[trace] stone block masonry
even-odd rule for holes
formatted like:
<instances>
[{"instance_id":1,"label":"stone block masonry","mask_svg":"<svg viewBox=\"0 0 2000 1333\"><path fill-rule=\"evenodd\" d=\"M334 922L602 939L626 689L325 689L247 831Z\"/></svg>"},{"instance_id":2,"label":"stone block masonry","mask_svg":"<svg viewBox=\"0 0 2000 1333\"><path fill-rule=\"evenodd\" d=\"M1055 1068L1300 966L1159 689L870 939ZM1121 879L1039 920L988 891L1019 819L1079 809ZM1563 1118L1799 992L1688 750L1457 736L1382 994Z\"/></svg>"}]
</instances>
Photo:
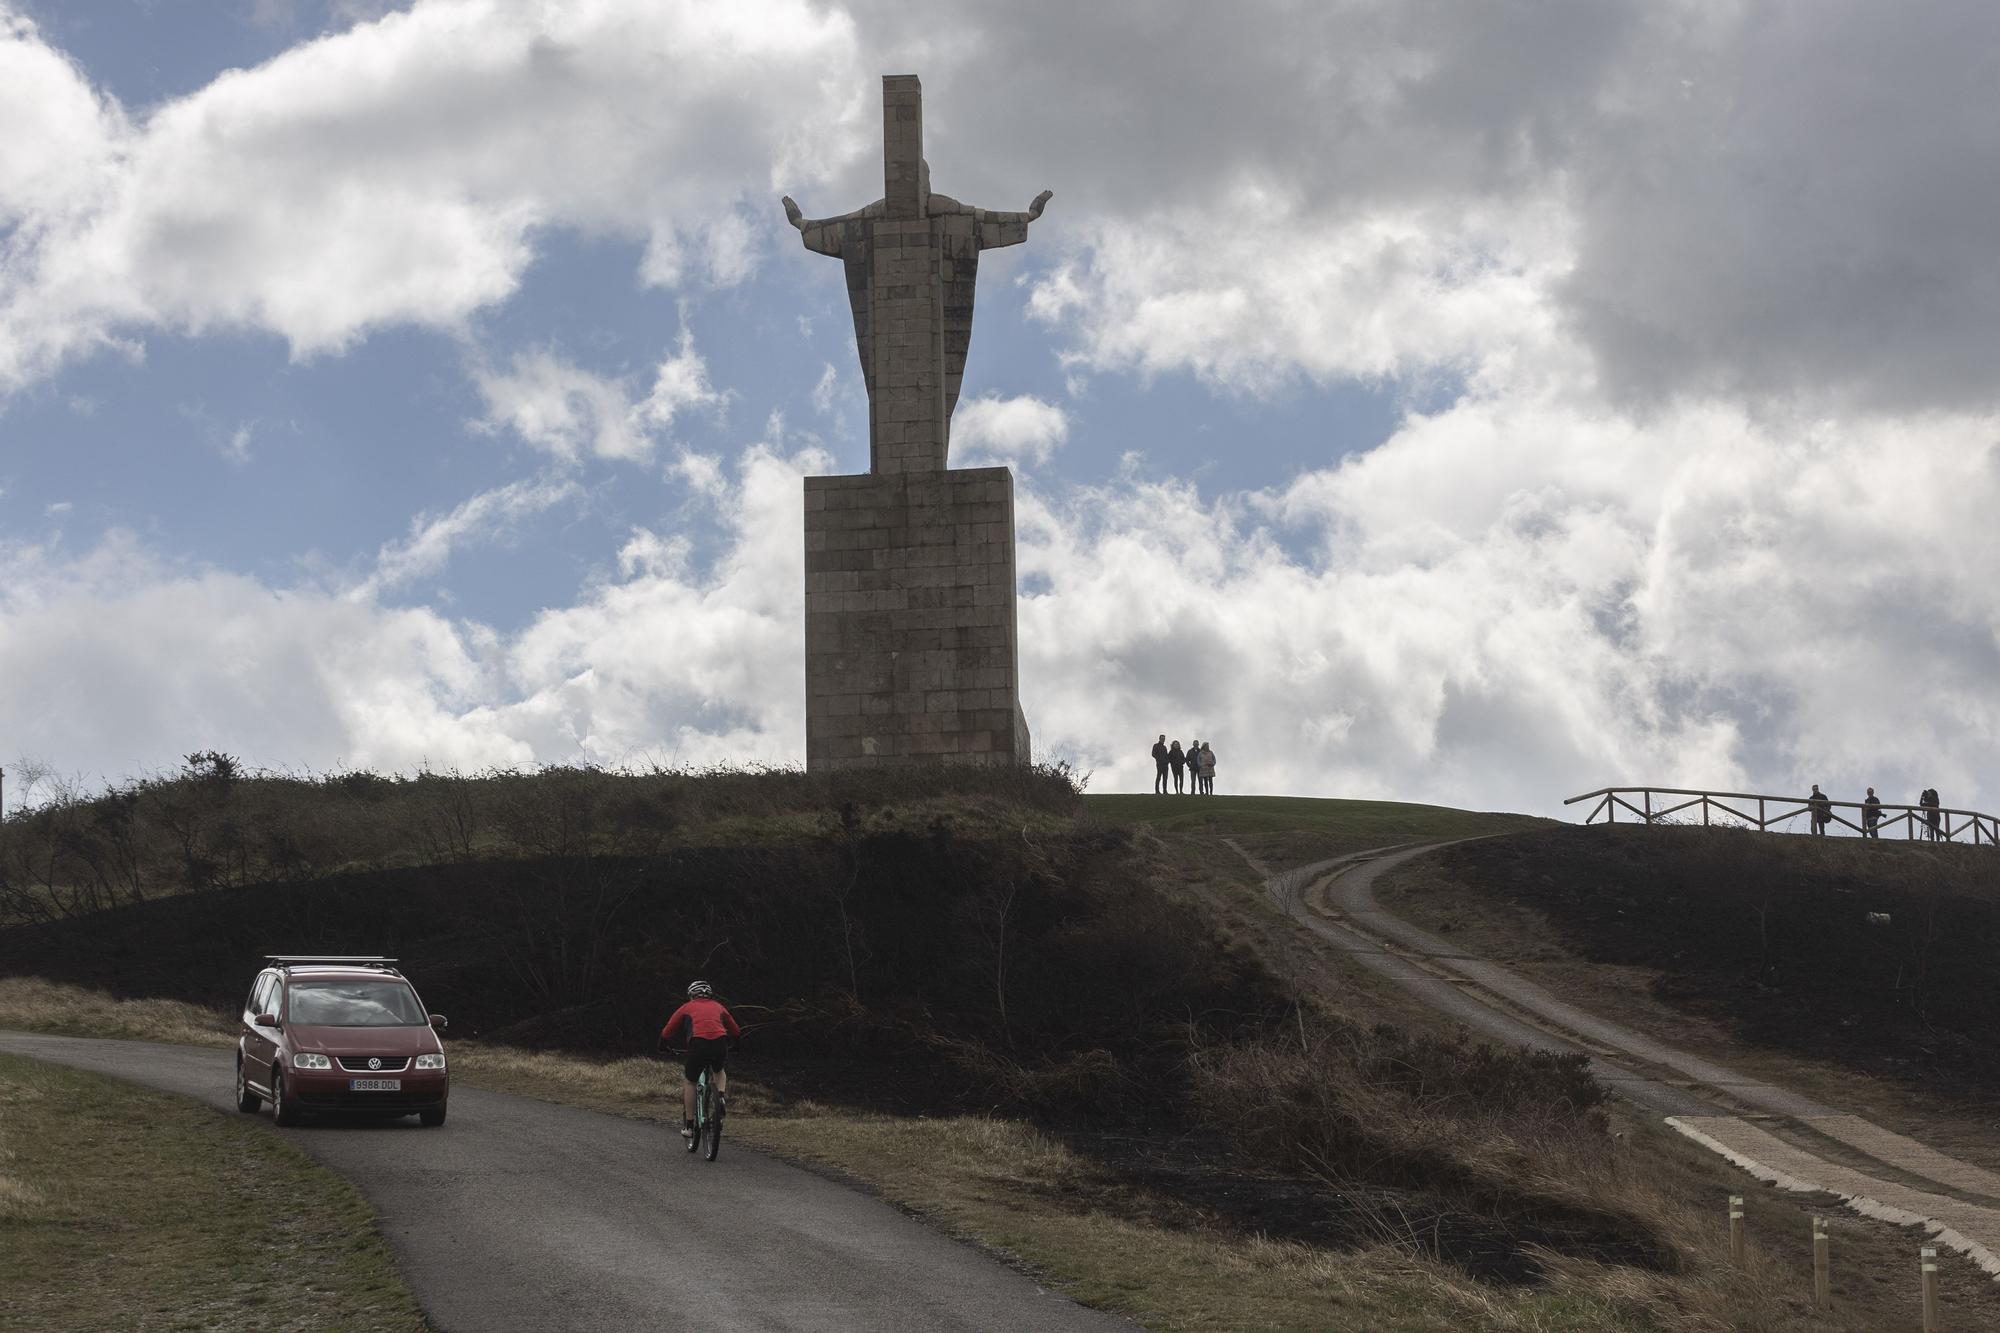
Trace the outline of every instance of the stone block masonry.
<instances>
[{"instance_id":1,"label":"stone block masonry","mask_svg":"<svg viewBox=\"0 0 2000 1333\"><path fill-rule=\"evenodd\" d=\"M1030 762L1030 739L1018 699L1013 488L1010 470L998 467L805 478L805 565L807 760L809 770L916 763L1014 764Z\"/></svg>"},{"instance_id":2,"label":"stone block masonry","mask_svg":"<svg viewBox=\"0 0 2000 1333\"><path fill-rule=\"evenodd\" d=\"M932 191L923 152L922 89L914 74L883 78L884 197L834 218L808 219L790 196L781 201L806 250L842 260L869 409L869 474L806 479L806 591L807 769L918 763L1029 763L1031 743L1018 699L1012 475L1004 468L948 470L949 422L961 388L971 336L979 254L988 249L1021 244L1051 196L1045 190L1021 213L975 207Z\"/></svg>"}]
</instances>

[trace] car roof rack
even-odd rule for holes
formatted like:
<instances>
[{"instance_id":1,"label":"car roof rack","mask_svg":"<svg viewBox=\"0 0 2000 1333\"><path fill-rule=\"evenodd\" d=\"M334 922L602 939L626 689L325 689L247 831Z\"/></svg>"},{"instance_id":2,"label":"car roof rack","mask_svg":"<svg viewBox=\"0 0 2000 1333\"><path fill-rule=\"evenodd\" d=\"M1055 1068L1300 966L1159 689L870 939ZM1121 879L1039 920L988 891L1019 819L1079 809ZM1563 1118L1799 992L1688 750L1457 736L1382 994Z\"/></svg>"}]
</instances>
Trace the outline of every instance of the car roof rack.
<instances>
[{"instance_id":1,"label":"car roof rack","mask_svg":"<svg viewBox=\"0 0 2000 1333\"><path fill-rule=\"evenodd\" d=\"M282 968L319 965L393 970L398 959L377 955L267 954L266 961Z\"/></svg>"}]
</instances>

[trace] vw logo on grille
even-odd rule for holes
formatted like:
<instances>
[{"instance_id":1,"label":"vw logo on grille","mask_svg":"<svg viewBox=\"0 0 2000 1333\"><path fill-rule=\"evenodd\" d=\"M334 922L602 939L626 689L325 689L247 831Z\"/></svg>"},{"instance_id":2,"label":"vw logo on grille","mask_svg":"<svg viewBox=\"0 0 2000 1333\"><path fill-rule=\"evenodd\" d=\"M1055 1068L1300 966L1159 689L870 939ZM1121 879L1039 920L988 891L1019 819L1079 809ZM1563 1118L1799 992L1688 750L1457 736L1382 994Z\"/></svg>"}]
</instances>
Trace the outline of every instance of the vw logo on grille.
<instances>
[{"instance_id":1,"label":"vw logo on grille","mask_svg":"<svg viewBox=\"0 0 2000 1333\"><path fill-rule=\"evenodd\" d=\"M367 1063L370 1070L379 1070L382 1066L382 1061L380 1057L370 1057Z\"/></svg>"}]
</instances>

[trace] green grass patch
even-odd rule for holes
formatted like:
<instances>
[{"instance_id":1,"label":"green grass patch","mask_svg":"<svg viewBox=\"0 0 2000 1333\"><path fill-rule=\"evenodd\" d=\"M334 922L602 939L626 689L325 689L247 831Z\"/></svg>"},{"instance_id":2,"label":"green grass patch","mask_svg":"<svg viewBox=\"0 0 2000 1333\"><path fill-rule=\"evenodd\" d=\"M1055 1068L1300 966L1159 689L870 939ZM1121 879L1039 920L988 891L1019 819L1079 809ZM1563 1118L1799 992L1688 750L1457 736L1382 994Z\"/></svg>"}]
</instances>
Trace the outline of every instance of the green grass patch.
<instances>
[{"instance_id":1,"label":"green grass patch","mask_svg":"<svg viewBox=\"0 0 2000 1333\"><path fill-rule=\"evenodd\" d=\"M1545 826L1552 822L1527 815L1472 811L1412 803L1284 796L1224 795L1197 798L1134 794L1085 795L1085 808L1099 819L1115 825L1146 824L1163 831L1230 833L1316 832L1431 838L1460 837Z\"/></svg>"},{"instance_id":2,"label":"green grass patch","mask_svg":"<svg viewBox=\"0 0 2000 1333\"><path fill-rule=\"evenodd\" d=\"M426 1325L374 1224L374 1213L354 1189L259 1124L232 1120L191 1100L16 1056L0 1055L0 1330L97 1329L196 1330L351 1330L355 1333L420 1333Z\"/></svg>"},{"instance_id":3,"label":"green grass patch","mask_svg":"<svg viewBox=\"0 0 2000 1333\"><path fill-rule=\"evenodd\" d=\"M1471 811L1414 803L1258 795L1166 796L1145 793L1084 796L1085 810L1106 824L1133 828L1160 838L1180 856L1189 845L1225 837L1270 869L1279 870L1344 855L1417 841L1441 841L1555 827L1552 821L1519 814Z\"/></svg>"}]
</instances>

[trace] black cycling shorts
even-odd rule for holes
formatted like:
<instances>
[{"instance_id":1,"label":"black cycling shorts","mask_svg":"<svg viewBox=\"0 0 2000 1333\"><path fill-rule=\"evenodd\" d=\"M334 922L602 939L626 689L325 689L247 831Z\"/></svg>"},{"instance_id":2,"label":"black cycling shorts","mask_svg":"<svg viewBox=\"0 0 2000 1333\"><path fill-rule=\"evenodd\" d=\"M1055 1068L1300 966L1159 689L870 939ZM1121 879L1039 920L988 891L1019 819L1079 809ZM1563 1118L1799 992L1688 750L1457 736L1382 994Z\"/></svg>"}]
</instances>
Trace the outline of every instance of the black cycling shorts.
<instances>
[{"instance_id":1,"label":"black cycling shorts","mask_svg":"<svg viewBox=\"0 0 2000 1333\"><path fill-rule=\"evenodd\" d=\"M726 1068L729 1044L726 1039L691 1038L688 1043L683 1066L685 1080L692 1083L697 1081L704 1068L721 1071Z\"/></svg>"}]
</instances>

